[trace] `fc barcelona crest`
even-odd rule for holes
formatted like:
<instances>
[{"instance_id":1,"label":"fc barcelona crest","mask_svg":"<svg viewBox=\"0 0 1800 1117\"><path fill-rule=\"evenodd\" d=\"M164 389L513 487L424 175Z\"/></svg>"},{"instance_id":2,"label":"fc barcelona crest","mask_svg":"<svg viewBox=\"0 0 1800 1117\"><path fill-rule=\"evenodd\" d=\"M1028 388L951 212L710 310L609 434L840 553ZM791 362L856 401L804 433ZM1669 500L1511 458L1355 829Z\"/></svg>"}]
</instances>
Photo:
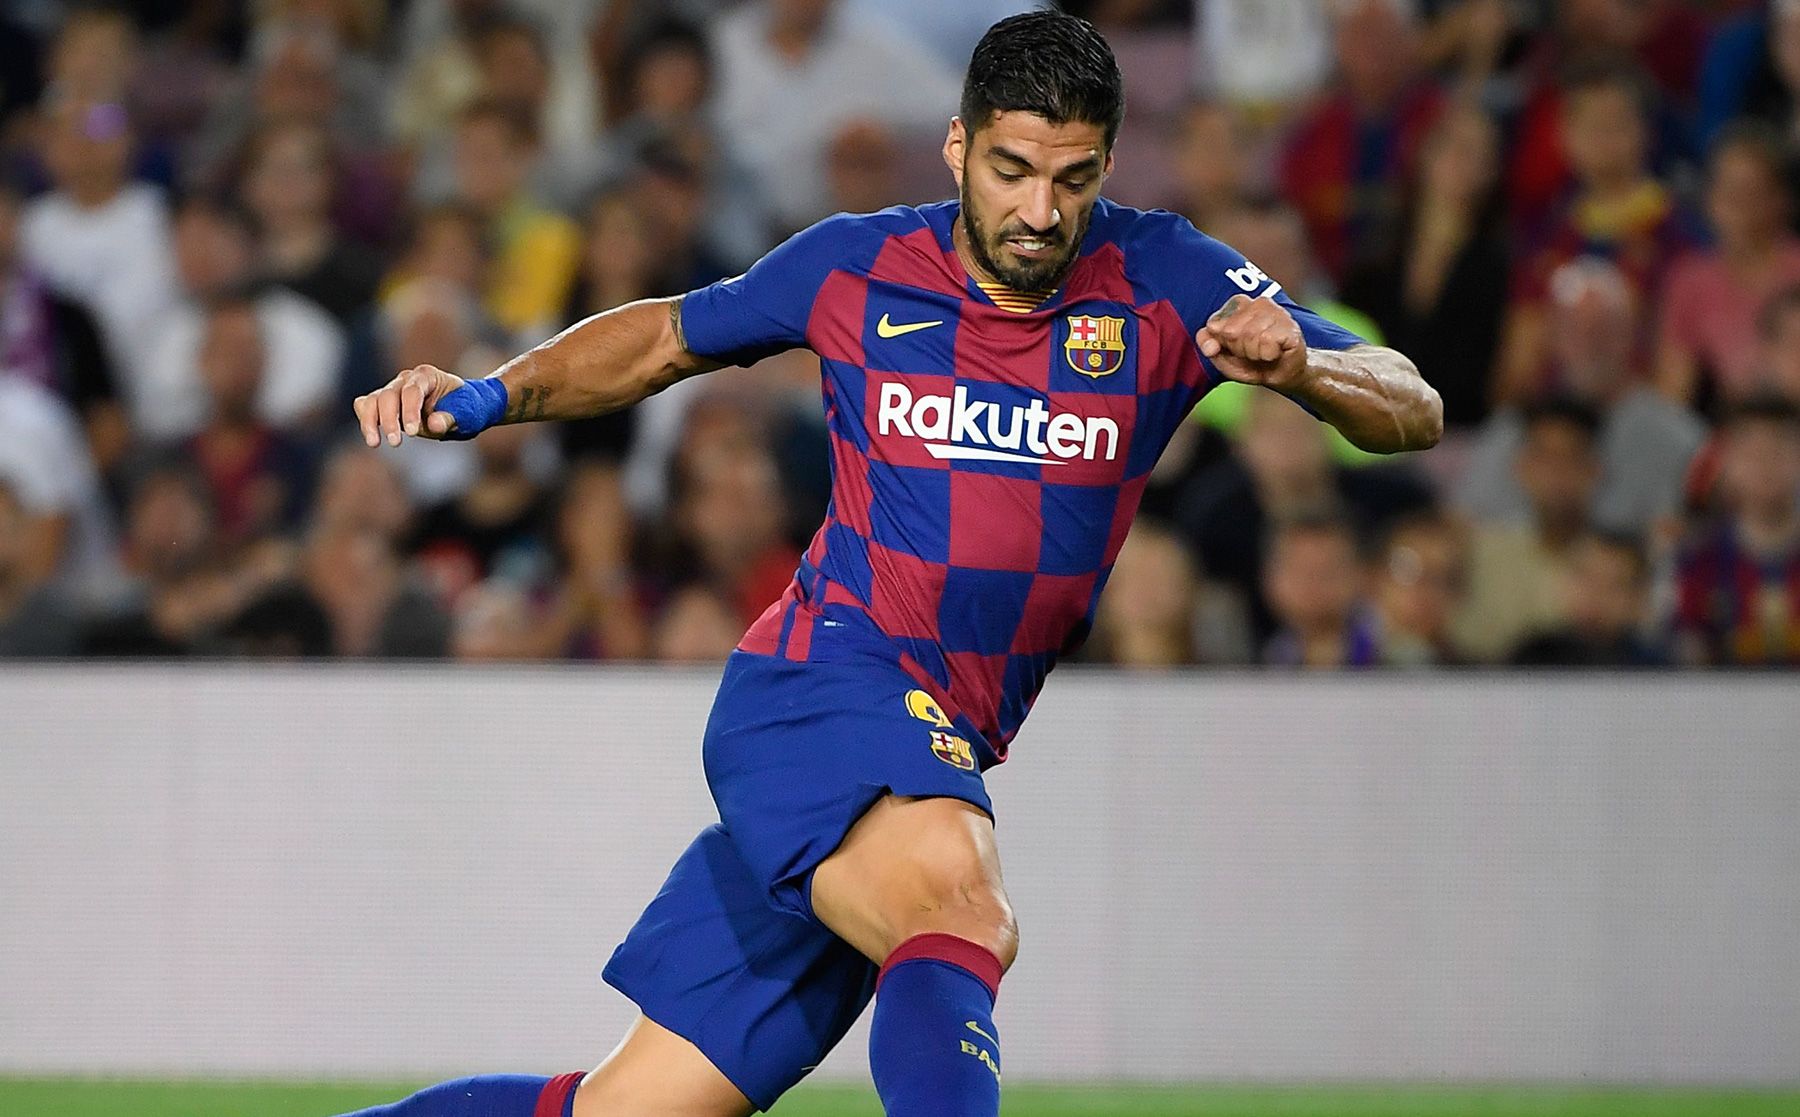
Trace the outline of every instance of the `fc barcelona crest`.
<instances>
[{"instance_id":1,"label":"fc barcelona crest","mask_svg":"<svg viewBox=\"0 0 1800 1117\"><path fill-rule=\"evenodd\" d=\"M1065 357L1074 371L1096 379L1113 373L1121 367L1126 347L1124 333L1125 320L1120 317L1100 317L1073 315L1068 318L1068 334L1065 344Z\"/></svg>"}]
</instances>

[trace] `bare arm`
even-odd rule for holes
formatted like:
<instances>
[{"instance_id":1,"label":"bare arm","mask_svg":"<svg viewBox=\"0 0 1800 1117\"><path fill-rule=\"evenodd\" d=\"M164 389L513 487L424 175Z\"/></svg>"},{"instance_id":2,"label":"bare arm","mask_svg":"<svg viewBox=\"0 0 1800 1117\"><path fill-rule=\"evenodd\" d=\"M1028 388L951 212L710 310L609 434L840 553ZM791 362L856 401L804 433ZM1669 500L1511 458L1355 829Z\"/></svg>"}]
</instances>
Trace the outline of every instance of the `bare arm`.
<instances>
[{"instance_id":1,"label":"bare arm","mask_svg":"<svg viewBox=\"0 0 1800 1117\"><path fill-rule=\"evenodd\" d=\"M1360 449L1381 454L1424 449L1436 444L1442 433L1442 402L1437 392L1427 384L1412 361L1395 350L1367 344L1338 352L1308 348L1297 323L1284 307L1268 298L1252 299L1239 295L1227 302L1195 336L1201 351L1226 378L1276 389L1307 406Z\"/></svg>"},{"instance_id":2,"label":"bare arm","mask_svg":"<svg viewBox=\"0 0 1800 1117\"><path fill-rule=\"evenodd\" d=\"M680 298L637 301L588 318L503 365L489 380L497 380L504 390L503 423L595 417L628 407L686 377L718 368L719 364L688 352L680 327ZM440 439L457 432L453 415L437 407L444 397L465 385L463 379L426 364L403 372L385 387L355 400L355 408L367 445L398 445L405 434Z\"/></svg>"}]
</instances>

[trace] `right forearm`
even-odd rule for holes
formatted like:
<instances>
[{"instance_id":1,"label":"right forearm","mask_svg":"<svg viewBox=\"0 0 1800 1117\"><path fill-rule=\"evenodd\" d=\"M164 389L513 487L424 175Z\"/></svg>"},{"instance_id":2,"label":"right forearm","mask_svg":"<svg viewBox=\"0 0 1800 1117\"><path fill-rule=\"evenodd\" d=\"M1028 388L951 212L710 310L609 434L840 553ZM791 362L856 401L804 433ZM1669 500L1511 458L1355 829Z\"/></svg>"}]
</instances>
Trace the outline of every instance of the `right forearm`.
<instances>
[{"instance_id":1,"label":"right forearm","mask_svg":"<svg viewBox=\"0 0 1800 1117\"><path fill-rule=\"evenodd\" d=\"M576 419L601 415L628 407L685 377L717 367L716 363L688 354L679 333L679 299L655 299L636 302L587 318L503 365L496 373L508 391L503 422Z\"/></svg>"}]
</instances>

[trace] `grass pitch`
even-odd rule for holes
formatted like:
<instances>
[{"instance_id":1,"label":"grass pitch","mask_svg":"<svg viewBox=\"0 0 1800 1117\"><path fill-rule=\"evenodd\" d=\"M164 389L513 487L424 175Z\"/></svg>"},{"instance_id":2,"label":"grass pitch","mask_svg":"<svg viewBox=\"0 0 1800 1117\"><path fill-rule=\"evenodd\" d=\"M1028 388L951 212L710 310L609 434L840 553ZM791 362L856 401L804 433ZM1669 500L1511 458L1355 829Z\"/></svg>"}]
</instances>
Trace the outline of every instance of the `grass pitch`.
<instances>
[{"instance_id":1,"label":"grass pitch","mask_svg":"<svg viewBox=\"0 0 1800 1117\"><path fill-rule=\"evenodd\" d=\"M1732 1117L1793 1117L1800 1112L1800 1090L1784 1091L1531 1087L1318 1086L1298 1087L1058 1087L1019 1085L1006 1088L1005 1117ZM0 1078L0 1116L22 1117L325 1117L402 1098L419 1084L321 1084ZM818 1085L799 1088L771 1112L776 1117L880 1117L881 1111L870 1089Z\"/></svg>"}]
</instances>

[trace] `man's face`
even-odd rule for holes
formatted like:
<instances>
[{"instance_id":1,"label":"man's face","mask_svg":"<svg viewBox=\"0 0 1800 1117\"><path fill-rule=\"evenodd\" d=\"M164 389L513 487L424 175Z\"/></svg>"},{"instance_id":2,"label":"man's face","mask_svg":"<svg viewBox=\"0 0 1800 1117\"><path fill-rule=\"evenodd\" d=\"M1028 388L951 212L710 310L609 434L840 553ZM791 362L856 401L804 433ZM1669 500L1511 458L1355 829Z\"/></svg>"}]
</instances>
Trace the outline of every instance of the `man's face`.
<instances>
[{"instance_id":1,"label":"man's face","mask_svg":"<svg viewBox=\"0 0 1800 1117\"><path fill-rule=\"evenodd\" d=\"M1648 129L1643 113L1630 90L1621 86L1607 85L1577 90L1566 99L1561 133L1565 152L1577 177L1588 184L1641 174L1645 163Z\"/></svg>"},{"instance_id":2,"label":"man's face","mask_svg":"<svg viewBox=\"0 0 1800 1117\"><path fill-rule=\"evenodd\" d=\"M1283 623L1303 633L1314 633L1340 626L1348 620L1356 604L1360 573L1353 539L1340 532L1308 529L1286 531L1273 548L1266 577L1269 601Z\"/></svg>"},{"instance_id":3,"label":"man's face","mask_svg":"<svg viewBox=\"0 0 1800 1117\"><path fill-rule=\"evenodd\" d=\"M1576 552L1566 588L1568 594L1567 607L1571 620L1577 628L1600 639L1615 639L1631 631L1640 621L1644 606L1645 584L1636 559L1629 551L1597 539L1587 539Z\"/></svg>"},{"instance_id":4,"label":"man's face","mask_svg":"<svg viewBox=\"0 0 1800 1117\"><path fill-rule=\"evenodd\" d=\"M528 146L520 141L503 121L485 116L465 121L457 131L454 155L457 184L464 200L485 211L501 207L515 195L526 177L532 154Z\"/></svg>"},{"instance_id":5,"label":"man's face","mask_svg":"<svg viewBox=\"0 0 1800 1117\"><path fill-rule=\"evenodd\" d=\"M221 308L213 313L207 323L199 357L200 372L213 402L217 417L235 420L246 418L252 413L263 372L264 354L261 330L253 308L246 305Z\"/></svg>"},{"instance_id":6,"label":"man's face","mask_svg":"<svg viewBox=\"0 0 1800 1117\"><path fill-rule=\"evenodd\" d=\"M1035 292L1053 288L1073 265L1103 181L1113 166L1101 125L1077 122L1053 124L1038 115L1017 111L998 112L971 135L961 120L953 120L943 153L958 181L962 206L962 224L970 257L986 276L1016 291Z\"/></svg>"},{"instance_id":7,"label":"man's face","mask_svg":"<svg viewBox=\"0 0 1800 1117\"><path fill-rule=\"evenodd\" d=\"M1772 419L1752 419L1738 422L1726 433L1721 468L1723 486L1734 507L1748 514L1775 517L1785 516L1800 498L1800 428Z\"/></svg>"},{"instance_id":8,"label":"man's face","mask_svg":"<svg viewBox=\"0 0 1800 1117\"><path fill-rule=\"evenodd\" d=\"M1558 525L1583 522L1587 518L1600 475L1600 464L1591 435L1572 422L1546 420L1535 423L1527 433L1517 467L1518 477L1534 508L1540 523Z\"/></svg>"}]
</instances>

